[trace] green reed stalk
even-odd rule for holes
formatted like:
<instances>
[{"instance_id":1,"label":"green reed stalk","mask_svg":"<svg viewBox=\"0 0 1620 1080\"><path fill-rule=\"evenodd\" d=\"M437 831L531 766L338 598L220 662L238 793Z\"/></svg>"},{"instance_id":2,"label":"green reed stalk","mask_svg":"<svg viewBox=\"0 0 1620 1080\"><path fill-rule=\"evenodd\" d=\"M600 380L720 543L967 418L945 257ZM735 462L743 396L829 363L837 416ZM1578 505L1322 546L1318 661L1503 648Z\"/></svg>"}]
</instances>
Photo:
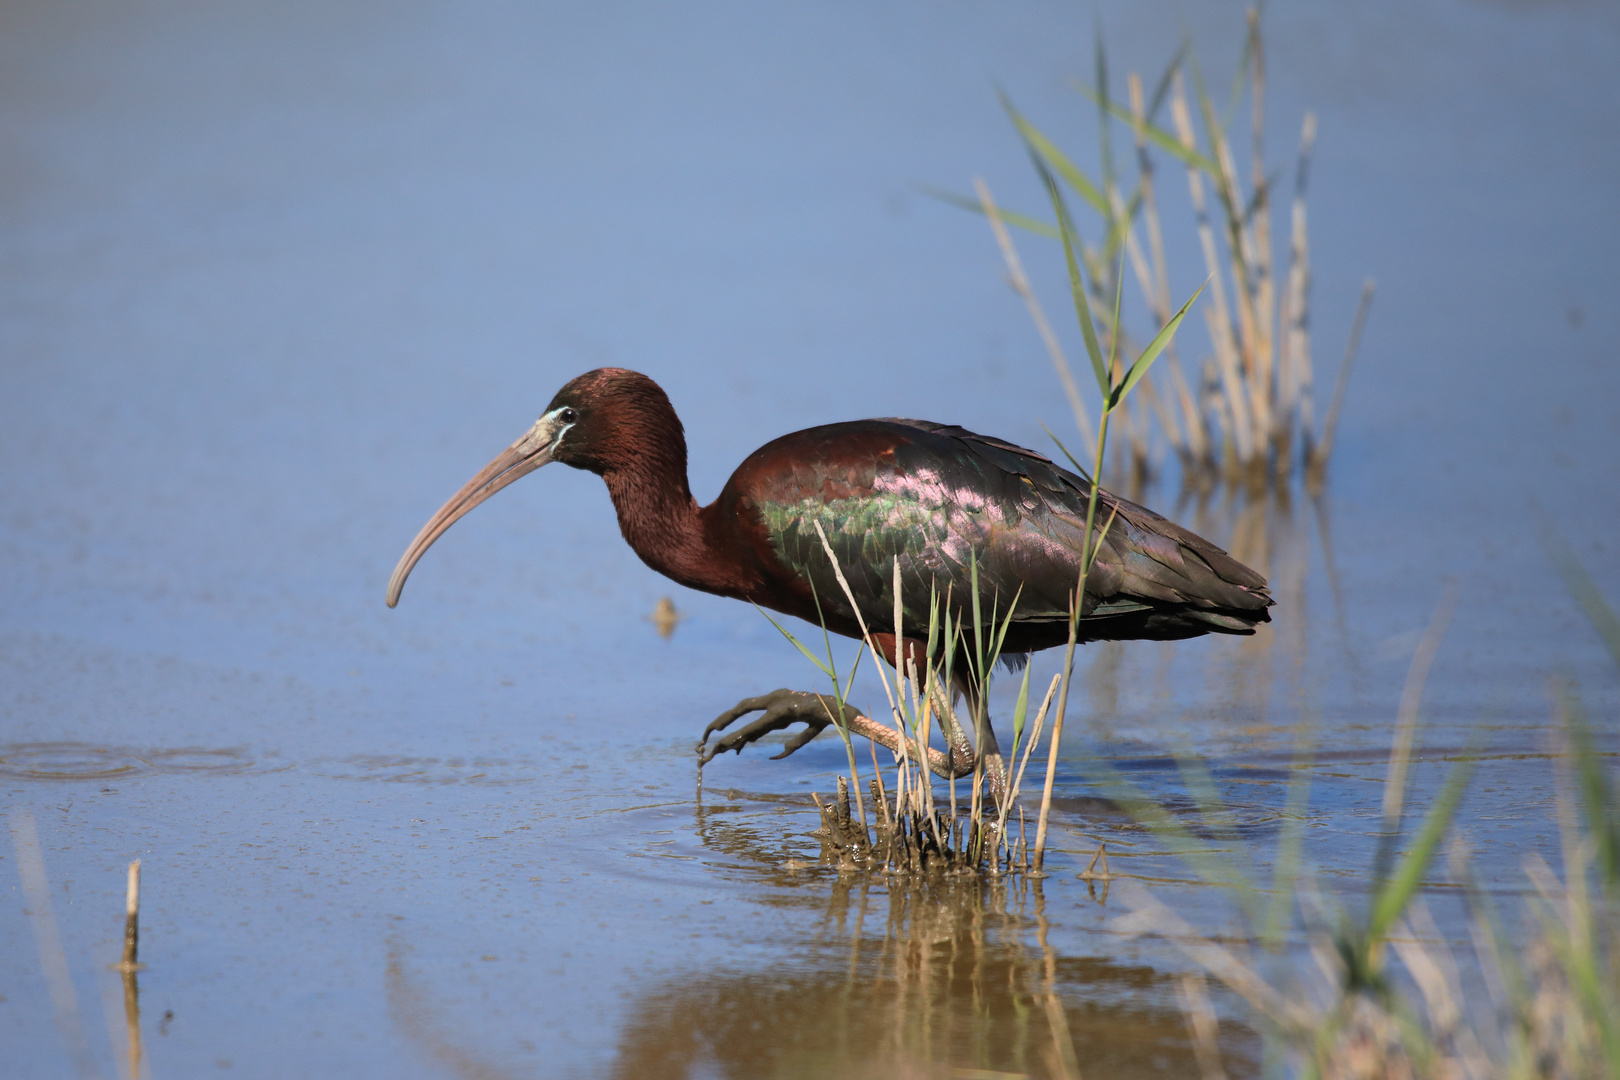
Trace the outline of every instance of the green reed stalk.
<instances>
[{"instance_id":1,"label":"green reed stalk","mask_svg":"<svg viewBox=\"0 0 1620 1080\"><path fill-rule=\"evenodd\" d=\"M1041 811L1037 828L1034 868L1038 872L1043 868L1047 829L1058 751L1073 674L1073 656L1079 638L1078 625L1084 614L1085 583L1119 508L1115 501L1101 533L1094 536L1102 467L1111 416L1143 378L1171 341L1189 309L1203 290L1202 286L1159 331L1139 356L1122 373L1119 361L1120 335L1117 331L1123 288L1123 266L1115 276L1114 315L1109 357L1104 358L1093 321L1085 282L1076 255L1076 236L1063 196L1039 153L1032 150L1032 159L1044 183L1059 224L1076 315L1103 401L1099 419L1082 541L1081 565L1069 615L1070 622L1059 709L1050 740Z\"/></svg>"}]
</instances>

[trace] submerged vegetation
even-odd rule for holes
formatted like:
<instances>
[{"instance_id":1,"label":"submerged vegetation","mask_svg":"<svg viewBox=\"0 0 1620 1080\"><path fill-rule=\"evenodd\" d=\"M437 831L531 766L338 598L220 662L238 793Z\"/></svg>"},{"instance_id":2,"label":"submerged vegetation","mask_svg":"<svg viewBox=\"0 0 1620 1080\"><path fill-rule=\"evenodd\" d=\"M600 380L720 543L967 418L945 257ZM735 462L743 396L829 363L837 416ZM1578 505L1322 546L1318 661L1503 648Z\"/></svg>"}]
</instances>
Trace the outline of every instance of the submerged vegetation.
<instances>
[{"instance_id":1,"label":"submerged vegetation","mask_svg":"<svg viewBox=\"0 0 1620 1080\"><path fill-rule=\"evenodd\" d=\"M1170 322L1172 307L1159 198L1158 153L1183 166L1210 298L1201 309L1211 350L1201 361L1187 366L1171 346L1162 377L1143 382L1140 408L1126 403L1116 419L1124 440L1120 474L1138 481L1151 474L1164 445L1176 454L1186 486L1205 489L1220 479L1256 488L1285 486L1300 474L1314 490L1321 485L1332 451L1346 384L1374 289L1366 282L1326 416L1318 423L1314 402L1315 365L1310 334L1310 253L1306 195L1317 121L1313 112L1304 117L1294 169L1285 260L1274 253L1281 231L1272 229L1283 171L1267 165L1265 154L1265 57L1258 13L1251 10L1242 54L1224 112L1211 92L1190 43L1178 50L1148 94L1140 74L1130 73L1123 103L1111 85L1106 52L1098 33L1093 83L1075 85L1097 108L1099 172L1090 174L1003 96L1005 108L1041 172L1056 177L1096 218L1095 241L1079 242L1079 229L999 207L982 179L973 196L935 194L987 216L1003 256L1010 282L1026 303L1067 395L1084 457L1090 458L1098 440L1070 362L1035 295L1007 225L1073 244L1090 280L1083 297L1104 341L1126 334L1117 299L1129 275L1156 326ZM1238 167L1238 113L1246 96L1251 157L1247 181ZM1122 177L1114 125L1127 132L1136 175Z\"/></svg>"}]
</instances>

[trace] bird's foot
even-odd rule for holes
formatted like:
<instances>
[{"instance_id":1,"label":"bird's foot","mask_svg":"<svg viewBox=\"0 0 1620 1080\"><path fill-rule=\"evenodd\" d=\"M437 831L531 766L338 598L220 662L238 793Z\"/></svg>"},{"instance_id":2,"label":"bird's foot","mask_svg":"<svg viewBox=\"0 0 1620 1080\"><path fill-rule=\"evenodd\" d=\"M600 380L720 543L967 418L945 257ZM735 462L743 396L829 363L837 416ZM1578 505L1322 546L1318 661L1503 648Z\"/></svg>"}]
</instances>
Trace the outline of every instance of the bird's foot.
<instances>
[{"instance_id":1,"label":"bird's foot","mask_svg":"<svg viewBox=\"0 0 1620 1080\"><path fill-rule=\"evenodd\" d=\"M741 752L744 746L757 741L767 734L801 724L805 728L790 737L781 753L774 755L773 760L787 757L805 745L833 723L839 704L829 695L781 689L761 696L746 698L720 715L706 727L697 750L702 766L724 751ZM717 740L711 748L709 738L747 714L763 711L763 715ZM846 704L841 717L846 725L861 717L858 710Z\"/></svg>"},{"instance_id":2,"label":"bird's foot","mask_svg":"<svg viewBox=\"0 0 1620 1080\"><path fill-rule=\"evenodd\" d=\"M725 751L741 751L743 747L772 732L803 724L804 730L794 733L773 760L789 756L833 724L839 704L831 695L782 689L756 697L746 698L708 724L697 750L700 768ZM918 749L894 727L875 721L846 703L838 722L850 735L863 737L885 747L898 758L917 753ZM928 770L943 778L958 778L974 774L976 760L972 747L964 739L948 753L932 746L926 748ZM986 777L996 800L1005 789L1005 769L998 750L987 755ZM765 714L710 745L709 738L745 715L756 712Z\"/></svg>"}]
</instances>

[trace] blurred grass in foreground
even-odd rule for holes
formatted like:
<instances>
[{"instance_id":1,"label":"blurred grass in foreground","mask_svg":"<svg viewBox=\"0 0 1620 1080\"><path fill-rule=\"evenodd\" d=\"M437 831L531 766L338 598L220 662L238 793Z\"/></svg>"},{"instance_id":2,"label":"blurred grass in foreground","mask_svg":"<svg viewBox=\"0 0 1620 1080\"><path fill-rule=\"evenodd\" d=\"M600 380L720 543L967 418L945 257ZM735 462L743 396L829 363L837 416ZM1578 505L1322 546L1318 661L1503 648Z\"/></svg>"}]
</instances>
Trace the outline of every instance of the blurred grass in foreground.
<instances>
[{"instance_id":1,"label":"blurred grass in foreground","mask_svg":"<svg viewBox=\"0 0 1620 1080\"><path fill-rule=\"evenodd\" d=\"M1164 937L1247 1004L1268 1043L1266 1074L1326 1078L1421 1078L1471 1080L1620 1078L1620 831L1614 819L1613 780L1601 763L1579 694L1566 679L1551 682L1558 754L1557 811L1563 878L1534 853L1523 864L1533 891L1525 933L1512 937L1470 863L1467 845L1452 828L1473 769L1466 758L1454 767L1414 835L1402 833L1402 807L1421 680L1449 613L1444 600L1413 665L1391 754L1381 837L1366 909L1354 916L1308 883L1295 827L1284 834L1269 904L1259 906L1253 886L1183 828L1175 833L1196 872L1229 893L1249 919L1258 950L1201 935L1143 888L1123 890L1134 912L1113 924L1120 931ZM1418 890L1448 832L1451 875L1462 884L1473 950L1487 992L1473 992L1460 975L1468 961L1448 948ZM1550 538L1547 545L1566 583L1620 666L1620 619L1561 539ZM1219 1026L1201 974L1184 979L1182 1000L1205 1080L1225 1076L1216 1042ZM1282 954L1282 930L1298 911L1307 929L1310 964ZM1196 784L1206 817L1222 809L1208 782ZM1289 802L1303 804L1302 781L1294 781Z\"/></svg>"}]
</instances>

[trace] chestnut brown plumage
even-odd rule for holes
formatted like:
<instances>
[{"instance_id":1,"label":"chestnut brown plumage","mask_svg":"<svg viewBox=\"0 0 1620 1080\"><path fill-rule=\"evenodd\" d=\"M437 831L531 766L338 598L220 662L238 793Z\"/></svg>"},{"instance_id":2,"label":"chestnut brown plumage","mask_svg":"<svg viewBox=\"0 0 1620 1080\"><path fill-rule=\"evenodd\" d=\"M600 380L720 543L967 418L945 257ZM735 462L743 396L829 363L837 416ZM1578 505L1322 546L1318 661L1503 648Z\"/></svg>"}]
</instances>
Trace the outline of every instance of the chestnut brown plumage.
<instances>
[{"instance_id":1,"label":"chestnut brown plumage","mask_svg":"<svg viewBox=\"0 0 1620 1080\"><path fill-rule=\"evenodd\" d=\"M388 605L395 606L407 575L429 545L465 513L514 480L553 460L599 474L607 484L625 540L647 565L683 585L825 624L831 632L859 638L859 623L820 542L826 535L869 626L893 626L895 562L900 566L902 633L910 650L926 637L934 597L970 598L974 573L985 605L1013 611L1004 649L1021 654L1066 643L1070 600L1079 574L1089 482L1037 453L957 427L913 420L873 419L811 428L775 439L746 458L711 504L700 507L688 488L684 429L664 392L650 377L606 367L580 376L562 387L532 428L480 472L429 521L401 559L389 584ZM1216 546L1145 508L1101 490L1097 517L1098 553L1086 581L1079 640L1176 639L1209 633L1248 634L1268 619L1272 601L1263 578ZM767 715L720 741L704 758L798 723L807 725L781 756L791 752L829 724L821 697L782 691L744 701L712 723L704 738L750 711ZM853 729L895 748L893 730L848 710ZM894 634L873 634L873 644L892 664L897 652ZM936 769L961 775L962 753L935 762Z\"/></svg>"}]
</instances>

